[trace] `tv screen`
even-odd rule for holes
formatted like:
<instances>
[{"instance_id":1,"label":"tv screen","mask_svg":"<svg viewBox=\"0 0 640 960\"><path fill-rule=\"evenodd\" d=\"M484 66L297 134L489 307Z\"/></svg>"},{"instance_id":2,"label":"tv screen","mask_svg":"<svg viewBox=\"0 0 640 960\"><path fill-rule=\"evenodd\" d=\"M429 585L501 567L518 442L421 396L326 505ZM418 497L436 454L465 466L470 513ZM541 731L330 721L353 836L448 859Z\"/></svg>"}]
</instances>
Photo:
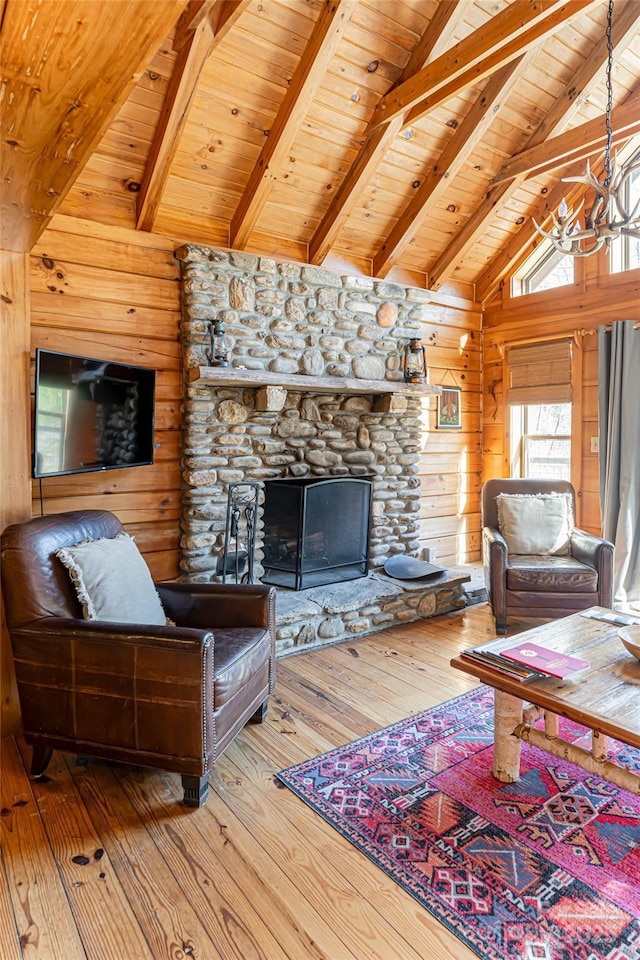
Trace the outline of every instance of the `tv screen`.
<instances>
[{"instance_id":1,"label":"tv screen","mask_svg":"<svg viewBox=\"0 0 640 960\"><path fill-rule=\"evenodd\" d=\"M37 478L150 464L153 460L153 439L155 370L38 349L36 355L34 450L33 459L33 476Z\"/></svg>"}]
</instances>

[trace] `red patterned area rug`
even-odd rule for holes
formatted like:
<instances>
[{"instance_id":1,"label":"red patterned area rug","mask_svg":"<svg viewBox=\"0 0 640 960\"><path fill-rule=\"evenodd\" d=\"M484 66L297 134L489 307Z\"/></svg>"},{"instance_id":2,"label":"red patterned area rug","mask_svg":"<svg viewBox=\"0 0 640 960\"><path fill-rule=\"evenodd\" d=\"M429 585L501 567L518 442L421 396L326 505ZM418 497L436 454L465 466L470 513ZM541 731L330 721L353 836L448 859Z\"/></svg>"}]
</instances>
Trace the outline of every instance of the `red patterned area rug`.
<instances>
[{"instance_id":1,"label":"red patterned area rug","mask_svg":"<svg viewBox=\"0 0 640 960\"><path fill-rule=\"evenodd\" d=\"M278 773L279 779L389 875L484 960L640 960L640 798L536 748L523 744L520 781L504 786L492 777L493 692L484 686L455 699ZM640 752L610 740L610 758L640 772ZM561 720L561 736L590 746L586 728Z\"/></svg>"}]
</instances>

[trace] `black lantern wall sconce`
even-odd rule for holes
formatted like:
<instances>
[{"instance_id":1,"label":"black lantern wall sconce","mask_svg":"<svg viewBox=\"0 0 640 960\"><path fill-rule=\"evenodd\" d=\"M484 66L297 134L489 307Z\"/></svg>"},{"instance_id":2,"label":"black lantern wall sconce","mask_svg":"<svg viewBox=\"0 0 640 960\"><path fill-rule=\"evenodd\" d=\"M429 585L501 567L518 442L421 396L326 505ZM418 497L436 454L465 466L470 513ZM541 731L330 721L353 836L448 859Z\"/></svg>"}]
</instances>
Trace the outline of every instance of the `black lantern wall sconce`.
<instances>
[{"instance_id":1,"label":"black lantern wall sconce","mask_svg":"<svg viewBox=\"0 0 640 960\"><path fill-rule=\"evenodd\" d=\"M227 347L223 319L217 318L210 324L210 346L205 352L210 366L225 367L229 366Z\"/></svg>"},{"instance_id":2,"label":"black lantern wall sconce","mask_svg":"<svg viewBox=\"0 0 640 960\"><path fill-rule=\"evenodd\" d=\"M419 338L413 338L405 345L403 366L404 372L404 381L411 383L422 383L427 382L427 375L426 354L425 347Z\"/></svg>"}]
</instances>

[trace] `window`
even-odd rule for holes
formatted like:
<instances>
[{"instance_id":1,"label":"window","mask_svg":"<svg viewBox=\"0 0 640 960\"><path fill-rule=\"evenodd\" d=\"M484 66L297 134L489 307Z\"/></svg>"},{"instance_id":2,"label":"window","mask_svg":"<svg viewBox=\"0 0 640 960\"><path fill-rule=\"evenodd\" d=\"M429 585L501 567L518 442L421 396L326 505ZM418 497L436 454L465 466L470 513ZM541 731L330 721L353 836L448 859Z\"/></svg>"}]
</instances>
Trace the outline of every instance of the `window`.
<instances>
[{"instance_id":1,"label":"window","mask_svg":"<svg viewBox=\"0 0 640 960\"><path fill-rule=\"evenodd\" d=\"M512 291L513 295L523 295L556 288L574 283L575 276L574 269L574 258L557 250L548 243L542 243L513 278Z\"/></svg>"},{"instance_id":2,"label":"window","mask_svg":"<svg viewBox=\"0 0 640 960\"><path fill-rule=\"evenodd\" d=\"M567 338L557 340L526 343L510 346L507 355L508 368L507 401L510 412L510 448L511 476L571 480L571 438L572 416L571 392L573 342Z\"/></svg>"},{"instance_id":3,"label":"window","mask_svg":"<svg viewBox=\"0 0 640 960\"><path fill-rule=\"evenodd\" d=\"M627 236L623 236L610 243L610 273L617 273L640 267L640 239ZM638 164L625 183L621 195L622 205L626 211L632 212L635 205L640 202L640 150L629 160L629 164Z\"/></svg>"},{"instance_id":4,"label":"window","mask_svg":"<svg viewBox=\"0 0 640 960\"><path fill-rule=\"evenodd\" d=\"M512 466L512 476L531 477L571 480L571 403L566 403L515 406L511 408Z\"/></svg>"}]
</instances>

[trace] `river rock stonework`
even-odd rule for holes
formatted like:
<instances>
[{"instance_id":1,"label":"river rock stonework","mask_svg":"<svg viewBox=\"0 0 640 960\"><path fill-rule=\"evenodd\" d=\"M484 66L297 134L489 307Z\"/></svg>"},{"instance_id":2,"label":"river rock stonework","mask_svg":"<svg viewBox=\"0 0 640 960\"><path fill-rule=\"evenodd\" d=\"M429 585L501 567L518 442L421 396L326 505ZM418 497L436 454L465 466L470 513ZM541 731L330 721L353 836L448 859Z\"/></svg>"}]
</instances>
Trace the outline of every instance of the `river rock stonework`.
<instances>
[{"instance_id":1,"label":"river rock stonework","mask_svg":"<svg viewBox=\"0 0 640 960\"><path fill-rule=\"evenodd\" d=\"M370 571L379 571L387 558L395 554L418 555L420 494L417 470L420 449L422 400L413 396L336 393L299 392L288 383L254 389L189 382L185 376L182 476L183 481L181 573L195 582L216 580L216 563L223 550L228 484L235 482L310 476L371 476L373 480ZM284 376L326 377L402 381L402 356L408 339L419 337L425 292L363 277L343 277L324 269L187 244L175 253L182 265L182 343L185 368L205 366L211 321L223 320L232 368L269 371ZM291 625L279 622L278 646L313 645L417 618L421 600L412 592L410 604L381 597L375 613L370 609L327 612L326 620L292 636ZM261 529L258 523L256 575L261 575Z\"/></svg>"}]
</instances>

